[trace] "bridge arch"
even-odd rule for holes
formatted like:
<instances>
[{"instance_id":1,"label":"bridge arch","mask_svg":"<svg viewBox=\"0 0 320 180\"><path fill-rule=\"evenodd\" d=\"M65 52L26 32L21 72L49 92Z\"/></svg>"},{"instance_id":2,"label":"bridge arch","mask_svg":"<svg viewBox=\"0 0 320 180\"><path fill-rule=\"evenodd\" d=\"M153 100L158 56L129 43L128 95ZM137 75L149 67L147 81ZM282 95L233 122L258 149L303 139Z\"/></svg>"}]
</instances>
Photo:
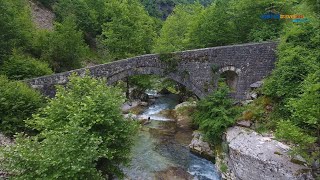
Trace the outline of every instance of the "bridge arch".
<instances>
[{"instance_id":1,"label":"bridge arch","mask_svg":"<svg viewBox=\"0 0 320 180\"><path fill-rule=\"evenodd\" d=\"M176 82L181 84L186 87L189 91L193 92L198 98L204 97L205 96L190 80L186 75L178 72L173 72L167 73L165 69L156 67L137 67L129 69L128 69L115 74L107 78L108 81L107 81L110 86L112 84L127 77L133 76L136 75L157 75L159 76L168 78Z\"/></svg>"},{"instance_id":2,"label":"bridge arch","mask_svg":"<svg viewBox=\"0 0 320 180\"><path fill-rule=\"evenodd\" d=\"M237 68L234 66L226 66L221 68L220 68L218 72L220 77L222 77L224 78L226 83L229 87L232 93L237 92L238 90L238 86L239 80L241 73L241 69Z\"/></svg>"}]
</instances>

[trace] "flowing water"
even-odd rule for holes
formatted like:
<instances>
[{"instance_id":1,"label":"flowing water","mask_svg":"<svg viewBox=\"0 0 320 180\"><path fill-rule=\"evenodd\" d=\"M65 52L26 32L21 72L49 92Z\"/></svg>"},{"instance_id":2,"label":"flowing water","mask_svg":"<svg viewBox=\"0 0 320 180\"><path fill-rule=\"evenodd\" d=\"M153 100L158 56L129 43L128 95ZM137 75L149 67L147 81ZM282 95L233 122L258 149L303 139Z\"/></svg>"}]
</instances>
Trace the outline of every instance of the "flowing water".
<instances>
[{"instance_id":1,"label":"flowing water","mask_svg":"<svg viewBox=\"0 0 320 180\"><path fill-rule=\"evenodd\" d=\"M151 121L150 124L144 126L139 132L139 134L132 151L132 160L129 167L122 168L128 178L136 180L161 179L165 180L184 179L215 180L220 179L214 164L207 160L190 153L187 146L190 141L192 131L184 132L177 128L177 124L172 117L164 114L160 111L173 109L178 103L178 96L174 95L167 95L157 98L154 104L146 108L146 109L139 115L146 118L150 117ZM180 140L182 139L187 139L187 141Z\"/></svg>"}]
</instances>

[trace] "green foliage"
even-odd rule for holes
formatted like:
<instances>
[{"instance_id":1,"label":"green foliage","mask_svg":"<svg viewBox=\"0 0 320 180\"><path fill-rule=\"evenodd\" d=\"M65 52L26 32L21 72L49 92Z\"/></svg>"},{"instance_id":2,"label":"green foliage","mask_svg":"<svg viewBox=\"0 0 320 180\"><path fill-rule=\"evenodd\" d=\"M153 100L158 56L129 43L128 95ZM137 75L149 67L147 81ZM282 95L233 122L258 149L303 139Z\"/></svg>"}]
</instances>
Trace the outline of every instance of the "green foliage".
<instances>
[{"instance_id":1,"label":"green foliage","mask_svg":"<svg viewBox=\"0 0 320 180\"><path fill-rule=\"evenodd\" d=\"M235 31L234 22L229 20L233 17L232 16L230 4L230 0L225 1L215 1L212 5L205 9L205 11L201 13L196 17L194 22L191 23L189 35L189 48L199 48L206 47L219 46L229 44L235 42L235 35L236 35Z\"/></svg>"},{"instance_id":2,"label":"green foliage","mask_svg":"<svg viewBox=\"0 0 320 180\"><path fill-rule=\"evenodd\" d=\"M207 141L213 144L219 144L221 141L222 135L228 127L232 126L235 122L235 118L239 111L234 107L232 100L228 96L229 90L226 84L221 84L219 88L214 92L206 98L202 100L197 103L197 107L193 117L193 122L199 126L199 130L203 132Z\"/></svg>"},{"instance_id":3,"label":"green foliage","mask_svg":"<svg viewBox=\"0 0 320 180\"><path fill-rule=\"evenodd\" d=\"M3 61L7 56L11 54L12 50L15 48L28 49L28 44L29 46L31 36L32 26L31 18L29 9L26 5L26 1L22 0L8 1L4 0L0 0L0 25L1 23L0 30L1 33L0 38L0 66Z\"/></svg>"},{"instance_id":4,"label":"green foliage","mask_svg":"<svg viewBox=\"0 0 320 180\"><path fill-rule=\"evenodd\" d=\"M185 50L188 46L188 30L190 26L197 14L202 12L203 11L203 7L198 3L194 4L188 5L180 5L176 6L173 12L167 19L164 23L162 28L160 32L160 36L156 39L155 46L153 51L159 53L164 53Z\"/></svg>"},{"instance_id":5,"label":"green foliage","mask_svg":"<svg viewBox=\"0 0 320 180\"><path fill-rule=\"evenodd\" d=\"M88 52L88 48L85 44L83 39L82 32L76 30L76 25L73 20L70 18L65 20L62 24L58 23L55 24L55 31L51 32L43 32L37 39L38 43L35 43L37 48L36 52L39 53L41 58L49 62L49 63L55 72L61 72L71 70L82 67L82 62Z\"/></svg>"},{"instance_id":6,"label":"green foliage","mask_svg":"<svg viewBox=\"0 0 320 180\"><path fill-rule=\"evenodd\" d=\"M99 27L103 22L98 23L97 17L98 15L94 8L102 8L106 7L102 4L101 5L101 0L95 1L96 5L92 7L88 4L94 1L92 0L59 0L54 6L54 11L56 15L57 21L62 23L62 22L71 17L73 17L78 27L82 30L88 33L91 33L95 35L100 30L101 33L101 27Z\"/></svg>"},{"instance_id":7,"label":"green foliage","mask_svg":"<svg viewBox=\"0 0 320 180\"><path fill-rule=\"evenodd\" d=\"M1 109L0 116L0 131L6 135L11 136L18 132L24 131L28 130L26 129L24 120L31 117L32 113L36 112L38 108L42 107L44 103L44 100L40 93L32 89L22 82L8 80L5 76L0 76L0 111Z\"/></svg>"},{"instance_id":8,"label":"green foliage","mask_svg":"<svg viewBox=\"0 0 320 180\"><path fill-rule=\"evenodd\" d=\"M319 69L314 73L309 75L304 82L302 86L303 94L299 95L299 97L297 98L292 99L289 101L289 105L293 108L292 110L293 116L295 120L299 125L301 127L305 127L303 128L308 129L312 132L309 133L320 131L320 108L319 110L320 104L320 73Z\"/></svg>"},{"instance_id":9,"label":"green foliage","mask_svg":"<svg viewBox=\"0 0 320 180\"><path fill-rule=\"evenodd\" d=\"M35 59L29 56L24 55L19 52L14 52L12 56L8 59L6 60L2 66L0 66L0 74L4 74L5 75L10 79L15 80L19 80L31 78L52 74L52 70L47 66L50 66L46 63Z\"/></svg>"},{"instance_id":10,"label":"green foliage","mask_svg":"<svg viewBox=\"0 0 320 180\"><path fill-rule=\"evenodd\" d=\"M37 130L41 133L32 137L23 137L23 135L18 135L15 145L2 150L6 158L3 163L3 167L9 172L14 174L13 179L104 179L104 174L121 176L119 165L128 162L131 147L136 129L134 122L125 120L121 112L120 106L124 101L122 94L117 88L106 86L106 81L101 79L97 80L87 76L82 78L73 75L69 83L66 88L58 87L57 93L55 98L50 100L47 106L38 113L34 115L32 119L26 121L28 126Z\"/></svg>"},{"instance_id":11,"label":"green foliage","mask_svg":"<svg viewBox=\"0 0 320 180\"><path fill-rule=\"evenodd\" d=\"M294 153L301 155L311 163L320 157L319 150L320 134L319 105L320 99L319 95L320 89L319 85L320 51L319 53L320 43L320 22L316 15L308 4L302 3L297 6L295 11L305 15L310 21L306 23L288 23L282 36L280 44L278 48L278 60L276 68L265 82L263 88L263 92L277 102L277 106L275 106L272 115L277 117L277 120L282 119L286 120L278 123L276 133L277 137L289 141L298 145L294 149Z\"/></svg>"},{"instance_id":12,"label":"green foliage","mask_svg":"<svg viewBox=\"0 0 320 180\"><path fill-rule=\"evenodd\" d=\"M149 75L137 75L129 77L129 83L135 86L142 92L143 92L148 89L151 89L152 87L152 85L153 77Z\"/></svg>"},{"instance_id":13,"label":"green foliage","mask_svg":"<svg viewBox=\"0 0 320 180\"><path fill-rule=\"evenodd\" d=\"M289 140L297 144L303 145L304 146L309 145L315 142L316 138L310 136L304 132L303 131L302 129L295 125L290 121L279 121L278 126L278 130L277 128L276 135L277 137L282 139Z\"/></svg>"},{"instance_id":14,"label":"green foliage","mask_svg":"<svg viewBox=\"0 0 320 180\"><path fill-rule=\"evenodd\" d=\"M286 32L282 38L279 47L278 55L279 59L276 65L276 69L272 73L271 77L265 82L264 91L265 94L285 100L285 99L295 97L301 92L300 86L303 81L307 76L310 73L314 72L318 65L319 68L319 60L320 54L318 50L320 46L319 35L319 25L316 24L320 20L313 19L312 23L296 24L291 24L286 28Z\"/></svg>"},{"instance_id":15,"label":"green foliage","mask_svg":"<svg viewBox=\"0 0 320 180\"><path fill-rule=\"evenodd\" d=\"M310 163L319 158L320 154L315 145L316 140L317 142L317 137L311 136L310 136L308 132L294 124L292 121L288 120L286 121L279 121L278 124L276 134L275 134L277 138L291 142L292 142L298 145L294 147L292 153L301 155L304 158Z\"/></svg>"},{"instance_id":16,"label":"green foliage","mask_svg":"<svg viewBox=\"0 0 320 180\"><path fill-rule=\"evenodd\" d=\"M110 22L103 24L103 31L104 43L107 47L110 53L112 59L121 59L138 55L143 54L150 53L152 44L153 44L153 39L155 35L154 27L154 23L153 19L149 17L147 13L143 8L141 4L136 0L126 0L122 1L112 0L106 4L107 8L113 10L108 12L108 17L110 18Z\"/></svg>"},{"instance_id":17,"label":"green foliage","mask_svg":"<svg viewBox=\"0 0 320 180\"><path fill-rule=\"evenodd\" d=\"M220 170L222 173L226 173L228 169L228 166L224 163L222 161L221 165Z\"/></svg>"},{"instance_id":18,"label":"green foliage","mask_svg":"<svg viewBox=\"0 0 320 180\"><path fill-rule=\"evenodd\" d=\"M232 20L235 26L234 33L236 36L237 41L242 43L246 42L259 41L273 40L278 38L285 22L285 20L265 20L260 18L261 15L270 12L278 12L282 14L290 14L290 10L293 6L294 2L288 2L280 1L276 2L272 0L255 1L249 0L242 0L238 1L232 1L231 6L233 15ZM272 4L273 8L270 8Z\"/></svg>"}]
</instances>

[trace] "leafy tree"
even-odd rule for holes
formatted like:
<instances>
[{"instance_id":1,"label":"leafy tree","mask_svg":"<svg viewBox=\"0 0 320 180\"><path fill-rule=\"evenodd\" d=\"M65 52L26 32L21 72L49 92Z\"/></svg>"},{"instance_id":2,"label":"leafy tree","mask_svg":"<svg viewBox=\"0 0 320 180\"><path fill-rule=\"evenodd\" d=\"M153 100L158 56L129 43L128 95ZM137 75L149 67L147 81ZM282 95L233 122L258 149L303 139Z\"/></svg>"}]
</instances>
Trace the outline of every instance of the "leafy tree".
<instances>
[{"instance_id":1,"label":"leafy tree","mask_svg":"<svg viewBox=\"0 0 320 180\"><path fill-rule=\"evenodd\" d=\"M271 12L274 13L289 14L290 10L292 6L292 2L275 2L271 0L260 1L244 0L238 1L232 1L231 5L233 14L233 18L230 20L234 22L236 29L234 31L237 36L236 38L236 42L242 43L256 41L260 41L273 40L279 37L284 24L285 20L280 20L276 19L272 20L265 20L260 18L263 14Z\"/></svg>"},{"instance_id":2,"label":"leafy tree","mask_svg":"<svg viewBox=\"0 0 320 180\"><path fill-rule=\"evenodd\" d=\"M0 131L6 135L12 136L16 133L28 130L25 126L24 120L31 117L31 115L37 111L41 107L44 105L44 100L40 93L32 89L22 82L15 81L11 81L5 76L0 76Z\"/></svg>"},{"instance_id":3,"label":"leafy tree","mask_svg":"<svg viewBox=\"0 0 320 180\"><path fill-rule=\"evenodd\" d=\"M41 42L39 46L40 50L41 58L47 60L55 72L61 72L71 70L82 67L82 62L88 52L88 48L84 42L82 32L76 30L76 25L71 18L65 20L62 24L58 23L55 24L55 31L51 32L45 37L41 36ZM41 44L44 43L45 45Z\"/></svg>"},{"instance_id":4,"label":"leafy tree","mask_svg":"<svg viewBox=\"0 0 320 180\"><path fill-rule=\"evenodd\" d=\"M229 0L225 1L216 1L203 12L196 17L190 28L189 39L190 48L200 48L205 47L220 46L228 44L235 42L235 36L236 36L234 23L235 22L231 21L232 17L231 9Z\"/></svg>"},{"instance_id":5,"label":"leafy tree","mask_svg":"<svg viewBox=\"0 0 320 180\"><path fill-rule=\"evenodd\" d=\"M319 60L320 54L318 50L320 46L319 35L320 32L318 22L320 21L313 18L310 23L296 24L288 24L285 33L282 37L281 42L278 48L278 61L276 65L276 69L272 73L272 74L266 81L264 87L264 93L267 95L284 100L295 97L302 92L300 86L309 73L313 73L319 66Z\"/></svg>"},{"instance_id":6,"label":"leafy tree","mask_svg":"<svg viewBox=\"0 0 320 180\"><path fill-rule=\"evenodd\" d=\"M101 79L94 79L88 76L82 78L74 75L70 78L70 82L66 88L58 87L57 93L55 98L50 100L47 106L34 115L32 119L26 121L28 125L36 130L40 131L40 134L32 137L25 137L21 134L17 136L16 144L1 150L5 157L3 165L7 171L14 174L13 179L104 179L104 174L113 175L122 175L118 165L129 162L130 148L133 144L134 135L136 131L136 127L133 121L125 120L121 112L120 106L124 101L121 91L113 87L106 86L106 81Z\"/></svg>"},{"instance_id":7,"label":"leafy tree","mask_svg":"<svg viewBox=\"0 0 320 180\"><path fill-rule=\"evenodd\" d=\"M30 42L31 33L32 29L32 24L30 14L28 9L24 0L8 1L4 0L0 0L0 22L1 26L0 27L0 65L6 57L12 53L13 48L17 48L28 49L28 45Z\"/></svg>"},{"instance_id":8,"label":"leafy tree","mask_svg":"<svg viewBox=\"0 0 320 180\"><path fill-rule=\"evenodd\" d=\"M204 99L199 101L196 108L193 118L194 123L199 126L199 130L203 132L207 141L213 144L219 144L221 141L222 135L228 127L232 126L235 122L235 118L239 111L234 107L232 100L228 96L229 92L229 88L225 84L221 84L219 88L215 92Z\"/></svg>"},{"instance_id":9,"label":"leafy tree","mask_svg":"<svg viewBox=\"0 0 320 180\"><path fill-rule=\"evenodd\" d=\"M54 7L54 11L57 17L57 21L62 23L64 21L68 18L73 17L78 27L85 32L92 33L94 34L99 28L99 25L96 18L96 14L94 12L88 5L86 1L87 0L58 0Z\"/></svg>"},{"instance_id":10,"label":"leafy tree","mask_svg":"<svg viewBox=\"0 0 320 180\"><path fill-rule=\"evenodd\" d=\"M52 74L52 70L50 69L48 64L35 59L35 58L21 54L21 52L14 52L12 56L6 60L2 66L0 68L0 74L4 74L5 75L10 79L15 80L19 80L31 78Z\"/></svg>"},{"instance_id":11,"label":"leafy tree","mask_svg":"<svg viewBox=\"0 0 320 180\"><path fill-rule=\"evenodd\" d=\"M188 47L188 31L192 22L193 22L197 14L201 13L203 9L203 7L198 3L190 5L180 5L176 6L173 12L167 19L164 23L162 28L160 32L160 37L156 38L155 44L154 51L158 53L171 52L175 51L184 50Z\"/></svg>"},{"instance_id":12,"label":"leafy tree","mask_svg":"<svg viewBox=\"0 0 320 180\"><path fill-rule=\"evenodd\" d=\"M134 56L142 54L150 53L152 44L153 44L153 39L155 35L154 26L154 22L152 18L150 18L140 3L136 0L129 0L119 1L113 0L107 3L107 8L113 10L109 12L108 16L111 21L103 25L103 32L104 42L108 49L113 60L114 59L120 59Z\"/></svg>"}]
</instances>

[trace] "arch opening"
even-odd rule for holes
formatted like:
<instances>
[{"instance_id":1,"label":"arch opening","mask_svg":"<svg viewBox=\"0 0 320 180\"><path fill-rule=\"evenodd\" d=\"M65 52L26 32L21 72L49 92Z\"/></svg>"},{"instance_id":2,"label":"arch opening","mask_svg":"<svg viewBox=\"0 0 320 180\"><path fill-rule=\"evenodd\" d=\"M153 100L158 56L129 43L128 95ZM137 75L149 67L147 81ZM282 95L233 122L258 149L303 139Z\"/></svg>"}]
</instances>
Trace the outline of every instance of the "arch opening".
<instances>
[{"instance_id":1,"label":"arch opening","mask_svg":"<svg viewBox=\"0 0 320 180\"><path fill-rule=\"evenodd\" d=\"M222 72L220 75L221 78L223 78L225 82L228 86L232 92L236 92L237 91L238 79L239 79L238 74L234 71L229 70Z\"/></svg>"},{"instance_id":2,"label":"arch opening","mask_svg":"<svg viewBox=\"0 0 320 180\"><path fill-rule=\"evenodd\" d=\"M205 96L205 94L193 84L191 80L186 77L183 76L183 73L175 72L170 73L166 73L164 69L156 67L137 67L135 68L129 69L118 73L108 77L108 84L112 84L118 81L127 77L138 75L153 75L170 79L182 85L188 90L190 91L200 99Z\"/></svg>"}]
</instances>

